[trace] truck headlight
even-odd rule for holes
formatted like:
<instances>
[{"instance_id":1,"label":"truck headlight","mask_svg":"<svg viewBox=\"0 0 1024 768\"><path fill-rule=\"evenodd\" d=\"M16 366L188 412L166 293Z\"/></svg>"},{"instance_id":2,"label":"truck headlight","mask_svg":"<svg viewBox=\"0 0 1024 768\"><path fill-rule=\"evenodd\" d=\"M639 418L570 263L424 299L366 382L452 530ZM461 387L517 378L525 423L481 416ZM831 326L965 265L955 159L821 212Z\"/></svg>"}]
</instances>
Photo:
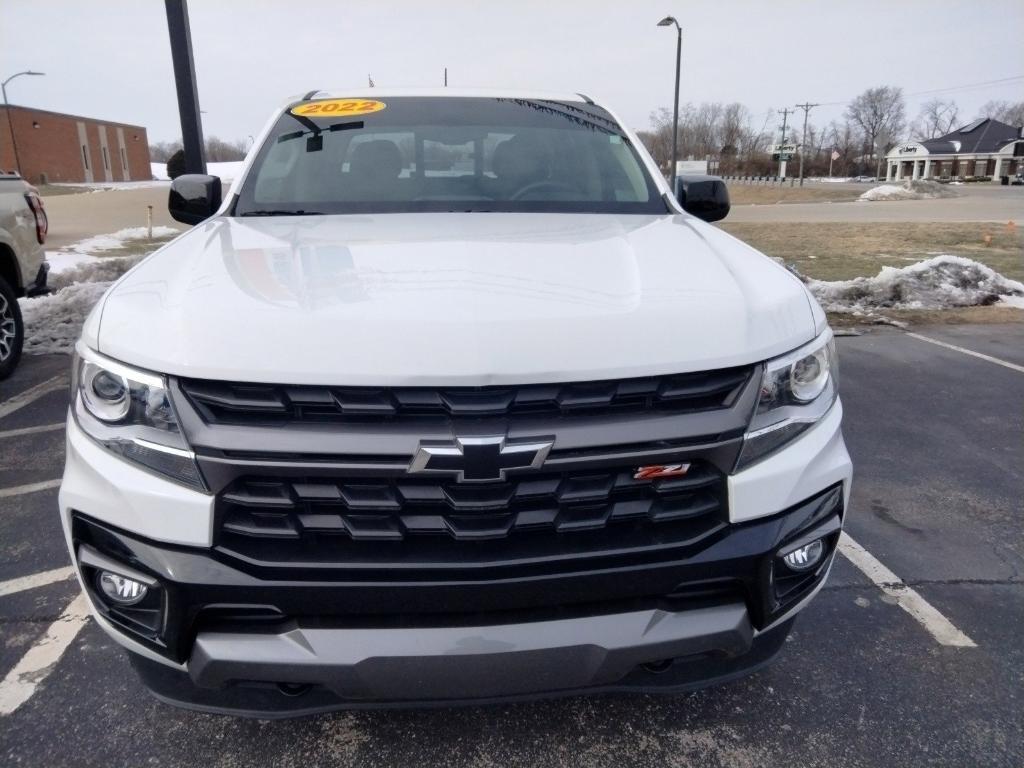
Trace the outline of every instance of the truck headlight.
<instances>
[{"instance_id":1,"label":"truck headlight","mask_svg":"<svg viewBox=\"0 0 1024 768\"><path fill-rule=\"evenodd\" d=\"M838 368L832 331L827 329L818 338L790 353L768 361L764 365L758 404L749 428L735 470L744 469L782 447L808 429L828 412L838 395Z\"/></svg>"},{"instance_id":2,"label":"truck headlight","mask_svg":"<svg viewBox=\"0 0 1024 768\"><path fill-rule=\"evenodd\" d=\"M133 368L103 357L80 342L76 345L73 363L72 392L72 408L77 423L84 432L103 447L127 460L174 481L198 490L207 490L193 455L181 431L163 377Z\"/></svg>"}]
</instances>

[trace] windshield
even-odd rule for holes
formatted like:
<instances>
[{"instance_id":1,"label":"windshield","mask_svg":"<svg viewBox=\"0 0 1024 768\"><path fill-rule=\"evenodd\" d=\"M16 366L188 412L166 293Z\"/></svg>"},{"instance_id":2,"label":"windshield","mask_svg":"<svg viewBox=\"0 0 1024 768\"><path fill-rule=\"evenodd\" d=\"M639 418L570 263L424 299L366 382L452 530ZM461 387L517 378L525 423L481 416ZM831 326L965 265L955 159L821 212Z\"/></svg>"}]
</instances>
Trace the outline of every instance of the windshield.
<instances>
[{"instance_id":1,"label":"windshield","mask_svg":"<svg viewBox=\"0 0 1024 768\"><path fill-rule=\"evenodd\" d=\"M241 190L233 214L240 216L390 212L469 211L540 212L665 213L667 208L629 139L607 111L585 102L455 97L383 97L379 99L323 99L294 105L280 117L259 152Z\"/></svg>"}]
</instances>

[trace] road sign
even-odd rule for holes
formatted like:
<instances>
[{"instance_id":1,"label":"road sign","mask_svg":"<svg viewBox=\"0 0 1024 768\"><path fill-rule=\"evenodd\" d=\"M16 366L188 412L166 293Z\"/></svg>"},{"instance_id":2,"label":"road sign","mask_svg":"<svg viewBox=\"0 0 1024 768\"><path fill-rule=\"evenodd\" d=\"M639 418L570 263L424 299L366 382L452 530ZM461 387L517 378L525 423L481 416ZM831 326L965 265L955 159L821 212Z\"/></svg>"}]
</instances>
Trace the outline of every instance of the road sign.
<instances>
[{"instance_id":1,"label":"road sign","mask_svg":"<svg viewBox=\"0 0 1024 768\"><path fill-rule=\"evenodd\" d=\"M783 145L777 144L770 145L770 152L773 154L786 153L791 155L796 153L798 147L794 144L787 144Z\"/></svg>"}]
</instances>

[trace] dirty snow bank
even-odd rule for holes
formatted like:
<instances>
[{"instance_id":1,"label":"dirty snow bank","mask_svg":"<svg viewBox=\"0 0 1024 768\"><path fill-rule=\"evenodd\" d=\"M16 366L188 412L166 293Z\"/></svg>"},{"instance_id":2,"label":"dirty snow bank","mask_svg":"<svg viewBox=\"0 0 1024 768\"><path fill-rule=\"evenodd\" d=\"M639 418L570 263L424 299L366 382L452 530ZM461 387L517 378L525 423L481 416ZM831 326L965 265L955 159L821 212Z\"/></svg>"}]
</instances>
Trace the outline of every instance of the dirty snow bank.
<instances>
[{"instance_id":1,"label":"dirty snow bank","mask_svg":"<svg viewBox=\"0 0 1024 768\"><path fill-rule=\"evenodd\" d=\"M109 286L111 282L84 282L66 287L54 294L31 299L20 299L20 306L26 328L26 333L23 350L26 354L70 353L80 333L84 319Z\"/></svg>"},{"instance_id":2,"label":"dirty snow bank","mask_svg":"<svg viewBox=\"0 0 1024 768\"><path fill-rule=\"evenodd\" d=\"M135 227L87 239L61 250L47 253L47 260L51 267L49 283L56 293L36 298L22 298L19 303L26 325L24 353L32 354L70 353L80 333L85 317L111 284L149 254L140 254L129 256L111 256L97 255L123 250L127 242L147 239L148 231L146 227ZM168 227L153 227L154 238L163 238L177 234L178 230ZM154 242L154 249L163 243Z\"/></svg>"},{"instance_id":3,"label":"dirty snow bank","mask_svg":"<svg viewBox=\"0 0 1024 768\"><path fill-rule=\"evenodd\" d=\"M46 257L50 267L51 274L59 273L70 269L80 264L98 260L93 254L124 249L127 242L149 239L148 227L130 227L113 233L95 236L81 241L58 251L47 251ZM153 226L153 238L165 238L179 234L180 230L165 226Z\"/></svg>"},{"instance_id":4,"label":"dirty snow bank","mask_svg":"<svg viewBox=\"0 0 1024 768\"><path fill-rule=\"evenodd\" d=\"M900 184L884 184L873 188L864 193L858 198L862 201L881 201L930 199L956 197L961 194L958 190L931 180L908 180Z\"/></svg>"},{"instance_id":5,"label":"dirty snow bank","mask_svg":"<svg viewBox=\"0 0 1024 768\"><path fill-rule=\"evenodd\" d=\"M905 267L897 268L886 266L874 277L861 277L843 281L824 281L802 278L826 311L859 314L878 309L943 309L957 307L988 305L1000 302L1016 305L1024 299L1024 283L1008 279L985 265L967 258L953 255L940 255Z\"/></svg>"}]
</instances>

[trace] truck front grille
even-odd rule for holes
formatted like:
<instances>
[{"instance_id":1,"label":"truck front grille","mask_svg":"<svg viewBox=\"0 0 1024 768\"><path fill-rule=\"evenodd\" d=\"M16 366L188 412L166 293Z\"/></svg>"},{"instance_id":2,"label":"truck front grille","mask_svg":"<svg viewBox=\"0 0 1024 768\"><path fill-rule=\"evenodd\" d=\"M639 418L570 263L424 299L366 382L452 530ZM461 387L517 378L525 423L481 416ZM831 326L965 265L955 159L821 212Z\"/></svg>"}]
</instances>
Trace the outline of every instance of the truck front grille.
<instances>
[{"instance_id":1,"label":"truck front grille","mask_svg":"<svg viewBox=\"0 0 1024 768\"><path fill-rule=\"evenodd\" d=\"M424 388L412 387L369 388L269 385L189 380L181 380L180 387L207 424L247 424L356 421L369 422L414 417L551 417L662 412L685 413L729 407L750 378L752 368L745 367L676 375L603 381L513 386Z\"/></svg>"}]
</instances>

